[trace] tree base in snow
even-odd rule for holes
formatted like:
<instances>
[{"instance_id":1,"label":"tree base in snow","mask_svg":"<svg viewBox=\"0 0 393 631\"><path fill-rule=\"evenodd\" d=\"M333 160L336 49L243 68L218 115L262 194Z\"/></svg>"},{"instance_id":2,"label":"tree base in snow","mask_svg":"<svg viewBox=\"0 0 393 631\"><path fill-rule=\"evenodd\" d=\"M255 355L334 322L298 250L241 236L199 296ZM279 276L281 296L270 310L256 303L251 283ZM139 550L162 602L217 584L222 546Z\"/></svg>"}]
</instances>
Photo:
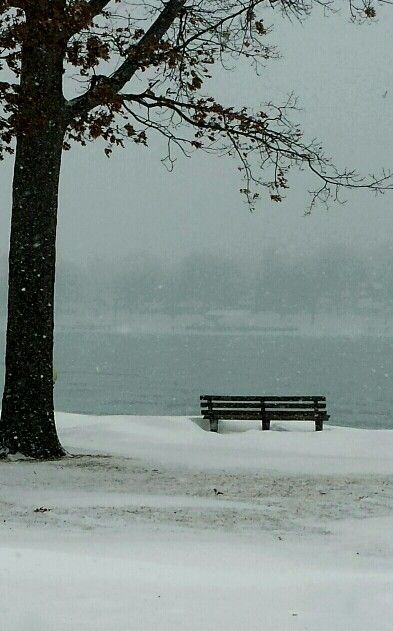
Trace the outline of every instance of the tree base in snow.
<instances>
[{"instance_id":1,"label":"tree base in snow","mask_svg":"<svg viewBox=\"0 0 393 631\"><path fill-rule=\"evenodd\" d=\"M66 454L58 439L54 422L46 418L43 424L32 423L31 419L27 419L25 424L21 424L7 423L6 419L2 418L0 425L0 458L4 458L10 455L20 454L26 457L36 459L45 460L63 458Z\"/></svg>"}]
</instances>

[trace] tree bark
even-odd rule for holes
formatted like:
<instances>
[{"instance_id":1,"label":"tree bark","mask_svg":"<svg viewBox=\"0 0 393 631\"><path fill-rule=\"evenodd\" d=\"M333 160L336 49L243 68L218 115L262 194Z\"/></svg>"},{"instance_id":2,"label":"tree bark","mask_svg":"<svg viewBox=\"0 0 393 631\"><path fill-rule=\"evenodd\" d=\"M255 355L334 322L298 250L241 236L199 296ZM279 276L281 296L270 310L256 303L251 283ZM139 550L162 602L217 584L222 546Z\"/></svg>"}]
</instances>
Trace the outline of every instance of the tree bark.
<instances>
[{"instance_id":1,"label":"tree bark","mask_svg":"<svg viewBox=\"0 0 393 631\"><path fill-rule=\"evenodd\" d=\"M35 30L34 19L40 20L40 15L31 15L32 33L31 44L26 44L22 52L21 101L14 172L9 269L8 315L6 346L6 369L0 426L0 445L5 453L19 453L36 458L57 458L65 454L57 436L54 417L53 388L53 357L54 293L56 250L56 234L59 178L65 125L62 89L63 63L63 45L53 40L45 29ZM37 42L37 32L42 40Z\"/></svg>"}]
</instances>

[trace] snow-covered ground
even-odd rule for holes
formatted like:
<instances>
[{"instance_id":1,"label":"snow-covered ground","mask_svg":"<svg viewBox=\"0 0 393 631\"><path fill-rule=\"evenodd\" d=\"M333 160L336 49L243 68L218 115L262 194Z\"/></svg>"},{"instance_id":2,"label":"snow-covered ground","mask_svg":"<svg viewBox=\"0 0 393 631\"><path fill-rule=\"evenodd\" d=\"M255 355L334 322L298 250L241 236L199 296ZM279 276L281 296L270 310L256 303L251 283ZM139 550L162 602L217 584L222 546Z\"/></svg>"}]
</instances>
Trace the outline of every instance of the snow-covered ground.
<instances>
[{"instance_id":1,"label":"snow-covered ground","mask_svg":"<svg viewBox=\"0 0 393 631\"><path fill-rule=\"evenodd\" d=\"M57 414L61 440L74 457L55 462L0 462L0 581L1 629L8 631L68 630L99 631L106 629L149 631L296 631L387 631L392 629L393 602L393 431L372 431L330 427L318 434L307 423L276 424L272 432L262 432L252 423L223 422L218 436L205 431L202 421L180 417L93 417Z\"/></svg>"}]
</instances>

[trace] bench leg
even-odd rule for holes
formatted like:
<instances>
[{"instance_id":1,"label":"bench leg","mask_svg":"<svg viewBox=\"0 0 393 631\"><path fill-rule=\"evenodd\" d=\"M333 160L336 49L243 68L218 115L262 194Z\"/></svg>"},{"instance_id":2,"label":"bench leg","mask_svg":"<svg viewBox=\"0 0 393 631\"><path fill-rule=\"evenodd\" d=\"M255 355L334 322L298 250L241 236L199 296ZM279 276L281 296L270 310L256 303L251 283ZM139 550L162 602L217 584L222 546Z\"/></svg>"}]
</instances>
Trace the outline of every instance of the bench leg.
<instances>
[{"instance_id":1,"label":"bench leg","mask_svg":"<svg viewBox=\"0 0 393 631\"><path fill-rule=\"evenodd\" d=\"M210 431L218 433L218 419L214 417L213 417L209 419L210 421Z\"/></svg>"},{"instance_id":2,"label":"bench leg","mask_svg":"<svg viewBox=\"0 0 393 631\"><path fill-rule=\"evenodd\" d=\"M270 420L262 420L262 429L263 431L270 430Z\"/></svg>"},{"instance_id":3,"label":"bench leg","mask_svg":"<svg viewBox=\"0 0 393 631\"><path fill-rule=\"evenodd\" d=\"M315 431L322 431L323 429L323 419L317 419L315 422Z\"/></svg>"}]
</instances>

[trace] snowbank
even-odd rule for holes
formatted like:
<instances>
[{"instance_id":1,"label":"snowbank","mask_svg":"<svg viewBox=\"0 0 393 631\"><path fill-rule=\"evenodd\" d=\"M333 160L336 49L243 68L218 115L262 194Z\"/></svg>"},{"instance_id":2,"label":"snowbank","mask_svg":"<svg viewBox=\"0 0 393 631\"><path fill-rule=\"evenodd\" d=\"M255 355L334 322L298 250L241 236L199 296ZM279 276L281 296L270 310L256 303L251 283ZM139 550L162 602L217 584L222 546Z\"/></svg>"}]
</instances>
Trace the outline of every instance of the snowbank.
<instances>
[{"instance_id":1,"label":"snowbank","mask_svg":"<svg viewBox=\"0 0 393 631\"><path fill-rule=\"evenodd\" d=\"M140 458L147 461L177 468L186 468L203 471L223 470L234 471L263 471L292 474L325 474L334 475L357 474L393 474L393 430L368 430L326 426L323 432L314 432L314 423L302 422L272 423L272 431L262 432L257 422L221 421L219 434L211 433L202 420L183 417L157 417L109 416L95 417L58 413L57 420L61 439L71 453L83 451L98 452L126 457Z\"/></svg>"}]
</instances>

